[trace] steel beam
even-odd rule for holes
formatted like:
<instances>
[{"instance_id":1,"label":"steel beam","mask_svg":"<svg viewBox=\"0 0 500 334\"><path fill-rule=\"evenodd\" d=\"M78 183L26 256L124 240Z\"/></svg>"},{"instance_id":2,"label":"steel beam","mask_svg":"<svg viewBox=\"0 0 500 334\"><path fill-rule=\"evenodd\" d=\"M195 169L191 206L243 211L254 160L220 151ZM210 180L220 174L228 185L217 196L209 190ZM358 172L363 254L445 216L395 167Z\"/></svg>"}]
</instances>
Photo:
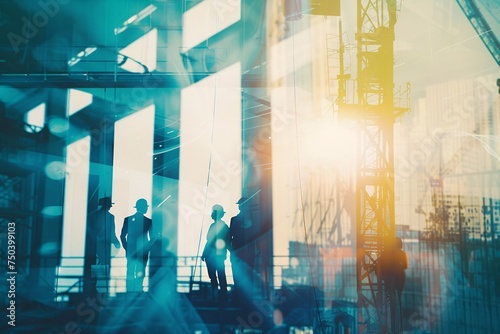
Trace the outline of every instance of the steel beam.
<instances>
[{"instance_id":1,"label":"steel beam","mask_svg":"<svg viewBox=\"0 0 500 334\"><path fill-rule=\"evenodd\" d=\"M170 73L137 74L129 73L115 74L111 72L88 72L90 73L50 74L6 74L0 75L0 85L5 85L18 88L134 88L138 87L143 88L181 88L186 87L212 74L207 72L186 74ZM242 87L247 88L252 88L267 87L267 79L262 75L255 75L247 74L242 77Z\"/></svg>"}]
</instances>

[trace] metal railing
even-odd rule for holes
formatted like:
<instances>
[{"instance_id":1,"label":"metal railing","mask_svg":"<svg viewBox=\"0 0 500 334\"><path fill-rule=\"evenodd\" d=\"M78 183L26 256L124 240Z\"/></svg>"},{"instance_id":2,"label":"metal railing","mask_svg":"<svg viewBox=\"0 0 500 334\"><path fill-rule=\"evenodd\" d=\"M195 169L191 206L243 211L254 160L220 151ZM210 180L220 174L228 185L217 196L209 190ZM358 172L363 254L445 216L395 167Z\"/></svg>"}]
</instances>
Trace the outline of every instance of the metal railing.
<instances>
[{"instance_id":1,"label":"metal railing","mask_svg":"<svg viewBox=\"0 0 500 334\"><path fill-rule=\"evenodd\" d=\"M261 289L269 291L282 288L284 286L305 286L310 285L311 271L315 278L315 282L323 291L343 290L344 299L351 300L355 297L355 283L349 289L347 282L355 282L355 261L351 258L324 258L320 260L310 259L306 256L273 256L273 267L262 268L260 258L256 258L254 269L254 282L256 286L260 285ZM173 277L177 292L188 293L199 291L210 282L205 264L200 257L189 256L181 257L150 257L147 265L144 286L145 291L149 291L151 274L169 276ZM83 289L84 272L83 265L84 257L62 257L61 265L56 268L56 280L55 284L56 300L65 301L59 296L82 293ZM126 292L127 268L126 257L116 257L112 259L111 266L108 272L104 266L96 265L92 266L92 273L91 277L98 291L114 294ZM233 286L233 277L231 261L227 259L225 263L226 272L229 288ZM266 272L269 276L269 281L264 277Z\"/></svg>"}]
</instances>

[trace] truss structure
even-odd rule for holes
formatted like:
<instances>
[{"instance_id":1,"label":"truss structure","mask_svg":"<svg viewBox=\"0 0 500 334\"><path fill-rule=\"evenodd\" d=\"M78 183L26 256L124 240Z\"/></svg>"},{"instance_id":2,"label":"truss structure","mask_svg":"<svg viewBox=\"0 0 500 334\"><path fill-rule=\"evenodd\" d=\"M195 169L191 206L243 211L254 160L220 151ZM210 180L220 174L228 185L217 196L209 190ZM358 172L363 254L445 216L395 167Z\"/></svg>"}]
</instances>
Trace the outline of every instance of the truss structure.
<instances>
[{"instance_id":1,"label":"truss structure","mask_svg":"<svg viewBox=\"0 0 500 334\"><path fill-rule=\"evenodd\" d=\"M357 120L358 132L356 178L356 206L357 210L356 225L358 316L358 329L360 333L366 329L384 333L396 332L396 308L394 296L386 292L378 273L378 262L387 240L395 237L394 176L394 149L393 126L396 118L408 110L407 106L402 106L403 96L408 100L409 86L394 93L393 69L394 65L394 57L393 46L397 7L396 0L357 0L357 67L356 94L354 103L347 103L345 85L346 75L339 75L339 96L337 100L340 116ZM344 60L341 54L341 65Z\"/></svg>"}]
</instances>

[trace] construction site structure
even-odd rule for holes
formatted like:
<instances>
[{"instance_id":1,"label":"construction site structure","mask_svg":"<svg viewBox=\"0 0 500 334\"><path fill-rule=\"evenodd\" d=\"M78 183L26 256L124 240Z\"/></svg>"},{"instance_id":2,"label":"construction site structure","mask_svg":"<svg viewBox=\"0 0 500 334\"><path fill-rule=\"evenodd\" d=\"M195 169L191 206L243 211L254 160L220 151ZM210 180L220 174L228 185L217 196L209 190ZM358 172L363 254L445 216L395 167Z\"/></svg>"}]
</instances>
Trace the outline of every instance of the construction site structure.
<instances>
[{"instance_id":1,"label":"construction site structure","mask_svg":"<svg viewBox=\"0 0 500 334\"><path fill-rule=\"evenodd\" d=\"M401 324L396 325L396 310L394 294L387 294L378 273L378 262L389 238L395 238L394 160L394 149L393 126L396 118L409 109L401 106L402 96L395 97L393 76L394 59L393 44L395 39L394 28L396 21L397 4L395 0L357 0L357 73L355 101L348 103L346 84L350 76L342 71L339 76L339 95L337 101L340 117L357 120L356 206L357 210L356 226L358 315L358 331L397 332ZM405 90L400 91L400 96L409 93L409 85ZM341 51L340 62L343 69L343 55Z\"/></svg>"}]
</instances>

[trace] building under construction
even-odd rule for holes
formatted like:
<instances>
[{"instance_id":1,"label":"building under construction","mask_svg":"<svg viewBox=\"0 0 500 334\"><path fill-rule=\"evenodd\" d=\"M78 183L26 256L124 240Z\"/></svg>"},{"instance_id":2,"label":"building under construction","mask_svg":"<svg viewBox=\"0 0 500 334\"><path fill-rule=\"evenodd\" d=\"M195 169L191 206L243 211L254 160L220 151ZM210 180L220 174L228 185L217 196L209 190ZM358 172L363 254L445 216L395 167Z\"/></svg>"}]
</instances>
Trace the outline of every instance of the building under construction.
<instances>
[{"instance_id":1,"label":"building under construction","mask_svg":"<svg viewBox=\"0 0 500 334\"><path fill-rule=\"evenodd\" d=\"M234 333L494 333L500 326L500 5L494 0L125 0L0 0L0 252L3 270L1 331L7 333Z\"/></svg>"}]
</instances>

